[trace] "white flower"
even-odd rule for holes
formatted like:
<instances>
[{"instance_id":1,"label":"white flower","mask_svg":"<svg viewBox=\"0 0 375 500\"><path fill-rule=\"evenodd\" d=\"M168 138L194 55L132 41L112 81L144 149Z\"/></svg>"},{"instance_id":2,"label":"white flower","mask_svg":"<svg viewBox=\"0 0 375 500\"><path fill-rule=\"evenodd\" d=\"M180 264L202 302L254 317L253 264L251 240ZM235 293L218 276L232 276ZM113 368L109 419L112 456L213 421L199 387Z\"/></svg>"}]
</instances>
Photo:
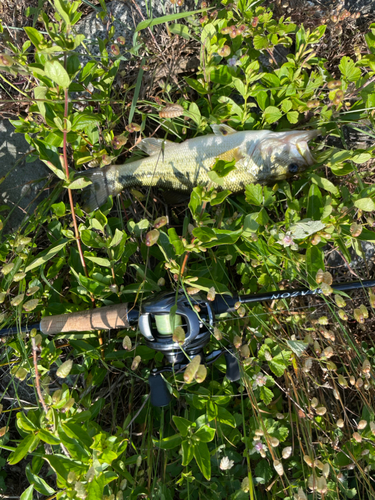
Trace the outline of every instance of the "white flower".
<instances>
[{"instance_id":1,"label":"white flower","mask_svg":"<svg viewBox=\"0 0 375 500\"><path fill-rule=\"evenodd\" d=\"M234 56L230 58L227 61L228 66L232 67L236 66L238 61L236 57Z\"/></svg>"},{"instance_id":2,"label":"white flower","mask_svg":"<svg viewBox=\"0 0 375 500\"><path fill-rule=\"evenodd\" d=\"M232 468L234 464L234 460L228 460L230 459L226 456L222 458L219 466L221 470L228 470Z\"/></svg>"},{"instance_id":3,"label":"white flower","mask_svg":"<svg viewBox=\"0 0 375 500\"><path fill-rule=\"evenodd\" d=\"M253 440L253 447L250 452L250 454L255 453L260 453L261 451L265 449L265 447L261 440Z\"/></svg>"},{"instance_id":4,"label":"white flower","mask_svg":"<svg viewBox=\"0 0 375 500\"><path fill-rule=\"evenodd\" d=\"M253 390L254 390L258 387L264 386L265 385L267 381L267 377L261 373L255 374L252 378L254 381L252 385Z\"/></svg>"},{"instance_id":5,"label":"white flower","mask_svg":"<svg viewBox=\"0 0 375 500\"><path fill-rule=\"evenodd\" d=\"M294 245L294 241L291 235L291 232L289 231L285 234L281 233L277 236L279 236L279 241L276 242L283 246L286 247Z\"/></svg>"}]
</instances>

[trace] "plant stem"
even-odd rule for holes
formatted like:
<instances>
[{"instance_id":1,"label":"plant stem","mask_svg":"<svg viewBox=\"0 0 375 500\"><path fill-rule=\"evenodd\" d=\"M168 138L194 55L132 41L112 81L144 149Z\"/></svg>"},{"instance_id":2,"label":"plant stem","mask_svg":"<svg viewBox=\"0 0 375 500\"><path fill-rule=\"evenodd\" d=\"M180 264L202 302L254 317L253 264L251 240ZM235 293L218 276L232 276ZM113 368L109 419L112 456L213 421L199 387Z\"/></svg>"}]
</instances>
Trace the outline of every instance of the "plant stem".
<instances>
[{"instance_id":1,"label":"plant stem","mask_svg":"<svg viewBox=\"0 0 375 500\"><path fill-rule=\"evenodd\" d=\"M38 394L39 400L43 407L45 413L47 413L48 409L44 400L43 397L40 386L40 377L37 364L37 348L36 344L35 339L33 336L31 339L32 343L33 361L35 372L35 377L36 389Z\"/></svg>"},{"instance_id":2,"label":"plant stem","mask_svg":"<svg viewBox=\"0 0 375 500\"><path fill-rule=\"evenodd\" d=\"M72 194L71 189L68 188L68 193L71 210L76 240L79 253L81 261L84 271L86 277L88 277L87 269L83 254L80 237L77 224ZM69 174L67 154L67 132L66 127L64 127L63 136L63 150L64 166L67 180L69 180ZM67 117L68 111L68 91L69 90L65 89L65 98L64 115L64 119L68 118Z\"/></svg>"}]
</instances>

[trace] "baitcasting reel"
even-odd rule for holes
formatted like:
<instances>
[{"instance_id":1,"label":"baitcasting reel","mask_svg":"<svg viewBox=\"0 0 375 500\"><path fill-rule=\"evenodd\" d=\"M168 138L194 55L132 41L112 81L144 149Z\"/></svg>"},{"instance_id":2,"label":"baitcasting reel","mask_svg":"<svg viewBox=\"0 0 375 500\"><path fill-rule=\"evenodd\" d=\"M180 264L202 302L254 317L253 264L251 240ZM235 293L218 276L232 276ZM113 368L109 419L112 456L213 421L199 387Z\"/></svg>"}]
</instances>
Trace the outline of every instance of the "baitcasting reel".
<instances>
[{"instance_id":1,"label":"baitcasting reel","mask_svg":"<svg viewBox=\"0 0 375 500\"><path fill-rule=\"evenodd\" d=\"M170 365L160 369L155 369L150 373L151 404L161 407L169 404L171 397L161 373L165 372L180 371L184 370L189 361L185 354L190 358L200 355L205 365L209 365L224 353L227 367L226 377L231 381L240 380L240 372L237 359L231 349L219 349L204 357L203 350L210 338L210 330L213 326L215 315L235 311L235 303L247 304L272 300L287 299L302 296L323 294L321 289L302 288L293 290L278 290L257 294L230 297L218 295L212 303L201 295L186 296L181 292L168 292L159 294L144 301L139 310L135 305L129 308L127 304L117 304L91 310L59 315L43 317L40 324L18 327L11 327L0 330L0 337L14 335L21 331L29 333L33 327L45 334L56 334L125 328L137 323L149 347L164 354ZM375 279L355 282L332 284L333 291L345 291L375 287ZM185 340L181 346L173 340L173 333L176 327L181 327L185 333Z\"/></svg>"},{"instance_id":2,"label":"baitcasting reel","mask_svg":"<svg viewBox=\"0 0 375 500\"><path fill-rule=\"evenodd\" d=\"M160 369L153 369L149 377L149 381L151 392L151 405L160 407L165 406L170 402L171 397L161 373L176 371L183 371L189 362L186 354L190 358L200 355L205 366L211 364L224 354L227 367L226 376L231 381L240 380L240 372L237 359L231 350L220 349L212 352L204 357L203 350L210 338L210 330L214 323L214 311L211 303L198 294L193 297L186 297L183 293L167 292L145 301L142 305L139 313L138 326L146 340L146 344L149 348L162 352L171 365ZM181 327L185 333L185 339L182 346L173 340L173 332L176 327Z\"/></svg>"}]
</instances>

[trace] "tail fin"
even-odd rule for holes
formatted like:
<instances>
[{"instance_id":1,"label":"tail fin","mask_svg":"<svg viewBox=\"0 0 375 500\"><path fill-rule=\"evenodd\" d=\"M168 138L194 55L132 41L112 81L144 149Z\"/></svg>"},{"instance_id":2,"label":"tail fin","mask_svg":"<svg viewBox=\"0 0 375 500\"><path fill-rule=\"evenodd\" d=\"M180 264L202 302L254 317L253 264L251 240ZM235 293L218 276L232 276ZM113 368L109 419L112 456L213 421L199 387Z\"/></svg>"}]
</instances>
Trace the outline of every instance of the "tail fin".
<instances>
[{"instance_id":1,"label":"tail fin","mask_svg":"<svg viewBox=\"0 0 375 500\"><path fill-rule=\"evenodd\" d=\"M82 172L84 176L88 178L92 183L84 189L82 194L83 198L83 209L88 212L91 212L103 205L110 195L114 195L118 193L115 188L115 183L111 175L108 174L111 168L110 164L109 166L102 168L96 168L90 171Z\"/></svg>"}]
</instances>

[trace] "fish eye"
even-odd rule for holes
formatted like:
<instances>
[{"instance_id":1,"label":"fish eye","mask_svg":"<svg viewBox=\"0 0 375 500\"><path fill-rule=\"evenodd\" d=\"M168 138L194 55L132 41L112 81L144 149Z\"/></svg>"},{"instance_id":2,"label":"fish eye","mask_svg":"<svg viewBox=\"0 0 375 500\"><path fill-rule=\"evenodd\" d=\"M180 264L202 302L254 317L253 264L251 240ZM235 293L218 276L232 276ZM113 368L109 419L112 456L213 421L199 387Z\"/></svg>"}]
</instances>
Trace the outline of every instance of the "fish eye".
<instances>
[{"instance_id":1,"label":"fish eye","mask_svg":"<svg viewBox=\"0 0 375 500\"><path fill-rule=\"evenodd\" d=\"M298 172L299 168L298 164L294 163L292 163L288 165L288 167L289 173L294 174Z\"/></svg>"}]
</instances>

